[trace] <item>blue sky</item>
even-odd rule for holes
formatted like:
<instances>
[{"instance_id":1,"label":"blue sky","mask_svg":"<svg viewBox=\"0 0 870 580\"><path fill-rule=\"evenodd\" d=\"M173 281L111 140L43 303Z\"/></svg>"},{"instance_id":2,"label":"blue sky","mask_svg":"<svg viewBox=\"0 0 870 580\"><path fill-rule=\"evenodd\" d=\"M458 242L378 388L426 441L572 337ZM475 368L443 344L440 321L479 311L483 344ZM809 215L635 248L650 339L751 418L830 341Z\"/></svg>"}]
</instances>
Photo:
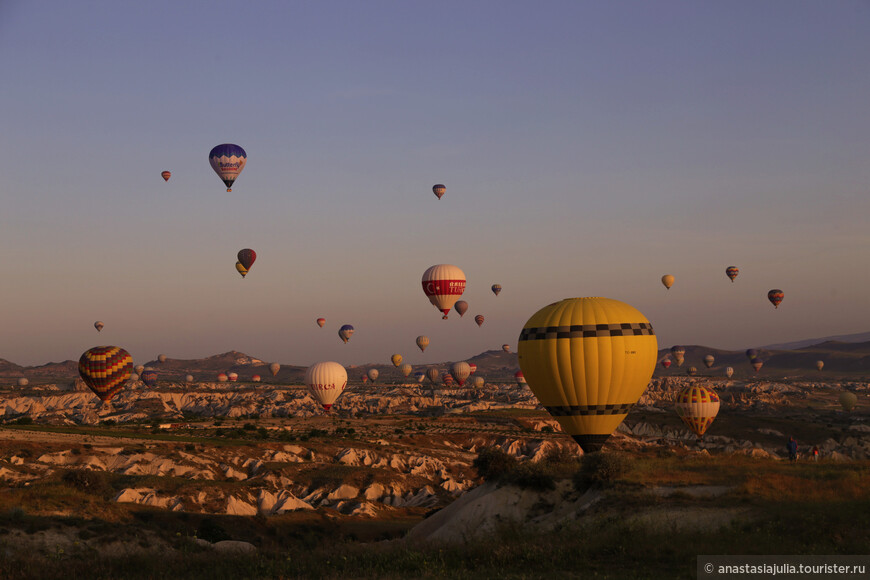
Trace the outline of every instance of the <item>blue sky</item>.
<instances>
[{"instance_id":1,"label":"blue sky","mask_svg":"<svg viewBox=\"0 0 870 580\"><path fill-rule=\"evenodd\" d=\"M0 10L0 105L3 111L0 243L6 257L0 357L25 365L77 357L92 345L110 343L125 347L140 361L156 357L195 358L233 349L292 364L385 362L396 351L415 364L467 357L515 341L527 317L546 304L570 296L602 295L627 301L651 319L663 347L678 343L731 348L868 330L868 248L870 97L870 3L864 2L473 2L410 3L406 2L82 2L1 0ZM434 263L455 263L468 277L469 314L444 322L420 290L420 275ZM229 194L207 164L208 150L223 142L237 143L248 151L248 165ZM258 261L243 281L234 270L235 253L246 246L258 251ZM783 288L786 299L777 311L765 299L769 288ZM412 342L419 333L430 336L433 345L422 355ZM345 346L336 329L349 322L358 332ZM723 274L730 264L742 269L734 285ZM440 202L430 191L435 182L448 185ZM670 292L658 280L667 272L677 278ZM497 299L488 289L496 281L505 288ZM99 318L107 325L99 336L90 325ZM481 329L471 319L478 312L487 318Z\"/></svg>"}]
</instances>

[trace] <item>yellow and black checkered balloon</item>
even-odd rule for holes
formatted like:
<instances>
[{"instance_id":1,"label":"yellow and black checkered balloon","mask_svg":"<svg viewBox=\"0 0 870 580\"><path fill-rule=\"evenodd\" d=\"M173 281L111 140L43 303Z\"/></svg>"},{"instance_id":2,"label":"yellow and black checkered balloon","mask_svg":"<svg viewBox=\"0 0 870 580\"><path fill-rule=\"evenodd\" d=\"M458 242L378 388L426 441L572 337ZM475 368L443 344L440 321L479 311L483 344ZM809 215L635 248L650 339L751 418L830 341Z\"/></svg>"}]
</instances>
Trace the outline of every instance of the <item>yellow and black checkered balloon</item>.
<instances>
[{"instance_id":1,"label":"yellow and black checkered balloon","mask_svg":"<svg viewBox=\"0 0 870 580\"><path fill-rule=\"evenodd\" d=\"M123 388L124 384L130 377L133 365L132 357L125 349L113 346L98 346L90 349L83 353L79 361L79 374L89 387L103 402L107 402Z\"/></svg>"}]
</instances>

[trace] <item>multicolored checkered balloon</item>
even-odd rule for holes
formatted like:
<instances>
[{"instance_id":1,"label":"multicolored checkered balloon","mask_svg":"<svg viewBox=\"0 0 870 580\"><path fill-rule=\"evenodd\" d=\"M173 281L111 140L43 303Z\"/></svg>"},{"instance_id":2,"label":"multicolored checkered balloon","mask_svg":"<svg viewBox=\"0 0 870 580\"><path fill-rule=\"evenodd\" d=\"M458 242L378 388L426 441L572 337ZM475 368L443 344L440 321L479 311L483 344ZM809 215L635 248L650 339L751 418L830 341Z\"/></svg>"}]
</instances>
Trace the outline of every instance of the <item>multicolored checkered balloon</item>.
<instances>
[{"instance_id":1,"label":"multicolored checkered balloon","mask_svg":"<svg viewBox=\"0 0 870 580\"><path fill-rule=\"evenodd\" d=\"M112 346L98 346L90 349L83 353L79 361L79 372L81 377L88 386L103 402L107 402L123 388L124 384L130 377L132 371L133 363L131 355L123 348Z\"/></svg>"}]
</instances>

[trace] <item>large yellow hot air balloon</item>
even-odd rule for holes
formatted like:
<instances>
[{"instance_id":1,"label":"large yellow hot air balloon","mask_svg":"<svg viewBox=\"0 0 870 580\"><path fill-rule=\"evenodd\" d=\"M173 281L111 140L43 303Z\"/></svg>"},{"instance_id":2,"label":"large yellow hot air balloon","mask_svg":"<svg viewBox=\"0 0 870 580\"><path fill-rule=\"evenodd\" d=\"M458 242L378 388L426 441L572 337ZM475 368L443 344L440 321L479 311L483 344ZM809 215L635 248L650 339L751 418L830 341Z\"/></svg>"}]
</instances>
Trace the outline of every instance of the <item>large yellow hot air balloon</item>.
<instances>
[{"instance_id":1,"label":"large yellow hot air balloon","mask_svg":"<svg viewBox=\"0 0 870 580\"><path fill-rule=\"evenodd\" d=\"M599 450L622 421L648 385L657 360L657 341L650 323L637 309L620 301L604 298L571 298L549 305L535 313L526 323L519 337L518 358L524 377L537 398L586 453Z\"/></svg>"},{"instance_id":2,"label":"large yellow hot air balloon","mask_svg":"<svg viewBox=\"0 0 870 580\"><path fill-rule=\"evenodd\" d=\"M394 366L397 367L402 363L403 357L399 354L393 354L391 357L391 361Z\"/></svg>"},{"instance_id":3,"label":"large yellow hot air balloon","mask_svg":"<svg viewBox=\"0 0 870 580\"><path fill-rule=\"evenodd\" d=\"M718 395L711 389L698 385L692 385L683 389L678 395L676 403L676 409L677 413L683 421L700 439L704 434L719 412L720 402Z\"/></svg>"}]
</instances>

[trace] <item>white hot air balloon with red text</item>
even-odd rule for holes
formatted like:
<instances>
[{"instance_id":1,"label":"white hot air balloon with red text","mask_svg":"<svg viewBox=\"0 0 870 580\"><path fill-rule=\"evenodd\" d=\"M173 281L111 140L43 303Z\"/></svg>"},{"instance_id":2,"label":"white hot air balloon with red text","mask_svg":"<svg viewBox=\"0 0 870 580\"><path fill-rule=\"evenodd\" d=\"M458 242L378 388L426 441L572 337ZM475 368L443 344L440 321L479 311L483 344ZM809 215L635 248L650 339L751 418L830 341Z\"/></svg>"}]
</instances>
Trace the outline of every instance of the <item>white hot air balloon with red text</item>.
<instances>
[{"instance_id":1,"label":"white hot air balloon with red text","mask_svg":"<svg viewBox=\"0 0 870 580\"><path fill-rule=\"evenodd\" d=\"M422 288L431 303L443 313L443 319L447 319L450 311L464 292L466 284L466 279L462 270L455 266L447 264L438 264L427 269L422 276Z\"/></svg>"},{"instance_id":2,"label":"white hot air balloon with red text","mask_svg":"<svg viewBox=\"0 0 870 580\"><path fill-rule=\"evenodd\" d=\"M305 377L305 384L312 397L328 411L347 386L347 374L345 368L337 362L319 362L308 368Z\"/></svg>"}]
</instances>

